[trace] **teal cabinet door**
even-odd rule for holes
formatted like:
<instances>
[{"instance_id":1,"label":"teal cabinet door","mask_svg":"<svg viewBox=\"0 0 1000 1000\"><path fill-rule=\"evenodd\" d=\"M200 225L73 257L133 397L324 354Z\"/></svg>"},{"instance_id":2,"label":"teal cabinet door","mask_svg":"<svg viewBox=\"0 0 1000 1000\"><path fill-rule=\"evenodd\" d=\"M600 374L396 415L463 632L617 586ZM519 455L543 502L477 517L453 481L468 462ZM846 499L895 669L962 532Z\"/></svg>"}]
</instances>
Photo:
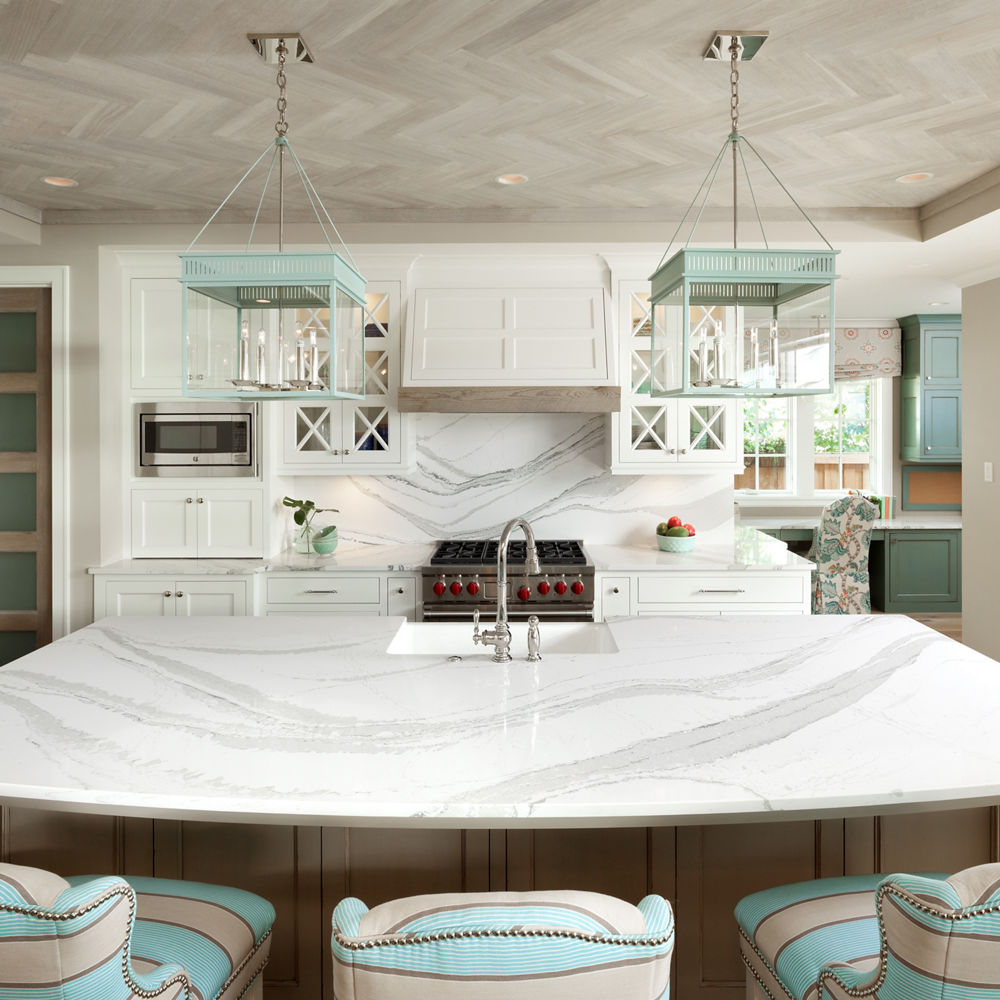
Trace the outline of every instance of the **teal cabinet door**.
<instances>
[{"instance_id":1,"label":"teal cabinet door","mask_svg":"<svg viewBox=\"0 0 1000 1000\"><path fill-rule=\"evenodd\" d=\"M953 462L961 458L961 316L952 315L914 315L901 318L903 365L900 394L900 456L903 461L924 463Z\"/></svg>"},{"instance_id":2,"label":"teal cabinet door","mask_svg":"<svg viewBox=\"0 0 1000 1000\"><path fill-rule=\"evenodd\" d=\"M884 611L896 613L915 612L946 612L961 611L961 531L955 530L887 531L887 590Z\"/></svg>"},{"instance_id":3,"label":"teal cabinet door","mask_svg":"<svg viewBox=\"0 0 1000 1000\"><path fill-rule=\"evenodd\" d=\"M942 328L927 326L923 328L922 366L924 383L926 387L945 386L957 386L961 384L961 329L950 325Z\"/></svg>"},{"instance_id":4,"label":"teal cabinet door","mask_svg":"<svg viewBox=\"0 0 1000 1000\"><path fill-rule=\"evenodd\" d=\"M924 412L921 424L922 436L922 457L931 460L957 459L961 458L961 389L934 389L923 391L923 402Z\"/></svg>"}]
</instances>

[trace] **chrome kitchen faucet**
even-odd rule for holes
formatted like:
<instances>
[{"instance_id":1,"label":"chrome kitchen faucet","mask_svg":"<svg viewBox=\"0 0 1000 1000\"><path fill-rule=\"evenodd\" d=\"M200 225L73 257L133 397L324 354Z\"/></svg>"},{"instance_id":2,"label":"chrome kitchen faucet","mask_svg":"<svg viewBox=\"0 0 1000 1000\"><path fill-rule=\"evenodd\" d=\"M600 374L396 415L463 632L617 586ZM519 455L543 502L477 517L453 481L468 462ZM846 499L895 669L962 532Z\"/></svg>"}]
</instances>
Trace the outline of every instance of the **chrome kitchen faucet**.
<instances>
[{"instance_id":1,"label":"chrome kitchen faucet","mask_svg":"<svg viewBox=\"0 0 1000 1000\"><path fill-rule=\"evenodd\" d=\"M492 658L494 662L503 663L510 662L512 658L509 651L511 639L511 635L508 623L507 600L507 556L510 536L515 527L521 527L526 538L526 567L528 575L540 573L540 568L533 531L527 521L522 518L515 518L506 525L500 535L497 554L497 616L494 629L480 632L478 624L478 610L474 615L474 627L473 640L475 644L494 645L495 652ZM537 643L537 624L535 640Z\"/></svg>"}]
</instances>

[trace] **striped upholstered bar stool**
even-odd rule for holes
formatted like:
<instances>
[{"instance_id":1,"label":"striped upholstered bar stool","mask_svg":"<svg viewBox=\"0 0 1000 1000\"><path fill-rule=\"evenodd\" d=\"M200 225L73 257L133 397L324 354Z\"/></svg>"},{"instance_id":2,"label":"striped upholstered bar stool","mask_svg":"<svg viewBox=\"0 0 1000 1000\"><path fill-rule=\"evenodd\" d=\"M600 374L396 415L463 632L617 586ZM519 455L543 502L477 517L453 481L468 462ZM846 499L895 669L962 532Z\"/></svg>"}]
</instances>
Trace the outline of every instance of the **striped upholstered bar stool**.
<instances>
[{"instance_id":1,"label":"striped upholstered bar stool","mask_svg":"<svg viewBox=\"0 0 1000 1000\"><path fill-rule=\"evenodd\" d=\"M1000 996L1000 863L971 868L950 877L895 874L824 879L776 887L747 896L735 907L742 951L747 970L747 1000L859 1000L974 1000Z\"/></svg>"},{"instance_id":2,"label":"striped upholstered bar stool","mask_svg":"<svg viewBox=\"0 0 1000 1000\"><path fill-rule=\"evenodd\" d=\"M265 899L243 890L199 883L152 878L83 877L66 880L41 869L0 863L0 1000L131 1000L136 997L170 1000L257 1000L263 996L261 973L268 959L274 910Z\"/></svg>"},{"instance_id":3,"label":"striped upholstered bar stool","mask_svg":"<svg viewBox=\"0 0 1000 1000\"><path fill-rule=\"evenodd\" d=\"M347 898L337 906L333 914L334 1000L613 1000L665 1000L669 992L669 971L674 939L673 916L668 902L652 894L635 906L609 896L581 891L536 891L424 895L395 900L369 909L359 899Z\"/></svg>"}]
</instances>

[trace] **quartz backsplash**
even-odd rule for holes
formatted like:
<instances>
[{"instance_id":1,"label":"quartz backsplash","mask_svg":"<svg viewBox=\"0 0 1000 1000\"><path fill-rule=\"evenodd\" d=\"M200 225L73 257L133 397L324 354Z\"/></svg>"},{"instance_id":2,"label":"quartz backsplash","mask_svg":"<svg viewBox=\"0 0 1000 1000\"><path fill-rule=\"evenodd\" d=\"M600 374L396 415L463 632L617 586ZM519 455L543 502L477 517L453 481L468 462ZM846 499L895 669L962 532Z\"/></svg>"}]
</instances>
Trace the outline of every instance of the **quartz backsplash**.
<instances>
[{"instance_id":1,"label":"quartz backsplash","mask_svg":"<svg viewBox=\"0 0 1000 1000\"><path fill-rule=\"evenodd\" d=\"M414 462L407 473L381 476L324 476L283 478L287 493L340 509L336 518L342 542L369 544L425 542L448 537L489 537L497 535L508 519L525 516L539 537L578 537L589 543L649 544L657 523L675 513L696 526L700 535L733 530L732 474L612 476L608 468L606 441L609 420L603 415L563 414L421 414L415 418ZM279 502L274 516L288 519Z\"/></svg>"}]
</instances>

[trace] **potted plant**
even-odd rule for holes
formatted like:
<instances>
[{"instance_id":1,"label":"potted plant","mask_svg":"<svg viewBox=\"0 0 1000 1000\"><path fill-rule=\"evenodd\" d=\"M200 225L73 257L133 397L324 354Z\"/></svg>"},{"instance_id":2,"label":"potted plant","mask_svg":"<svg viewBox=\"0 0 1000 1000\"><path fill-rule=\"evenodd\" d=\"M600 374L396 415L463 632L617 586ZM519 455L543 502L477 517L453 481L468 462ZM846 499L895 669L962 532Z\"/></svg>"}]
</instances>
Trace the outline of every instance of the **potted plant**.
<instances>
[{"instance_id":1,"label":"potted plant","mask_svg":"<svg viewBox=\"0 0 1000 1000\"><path fill-rule=\"evenodd\" d=\"M334 551L339 541L336 524L314 528L312 523L315 516L320 513L340 511L335 508L319 508L313 500L300 500L285 496L282 501L283 505L293 509L293 521L300 527L293 540L293 548L299 552L307 553L313 550L321 554L328 554Z\"/></svg>"}]
</instances>

